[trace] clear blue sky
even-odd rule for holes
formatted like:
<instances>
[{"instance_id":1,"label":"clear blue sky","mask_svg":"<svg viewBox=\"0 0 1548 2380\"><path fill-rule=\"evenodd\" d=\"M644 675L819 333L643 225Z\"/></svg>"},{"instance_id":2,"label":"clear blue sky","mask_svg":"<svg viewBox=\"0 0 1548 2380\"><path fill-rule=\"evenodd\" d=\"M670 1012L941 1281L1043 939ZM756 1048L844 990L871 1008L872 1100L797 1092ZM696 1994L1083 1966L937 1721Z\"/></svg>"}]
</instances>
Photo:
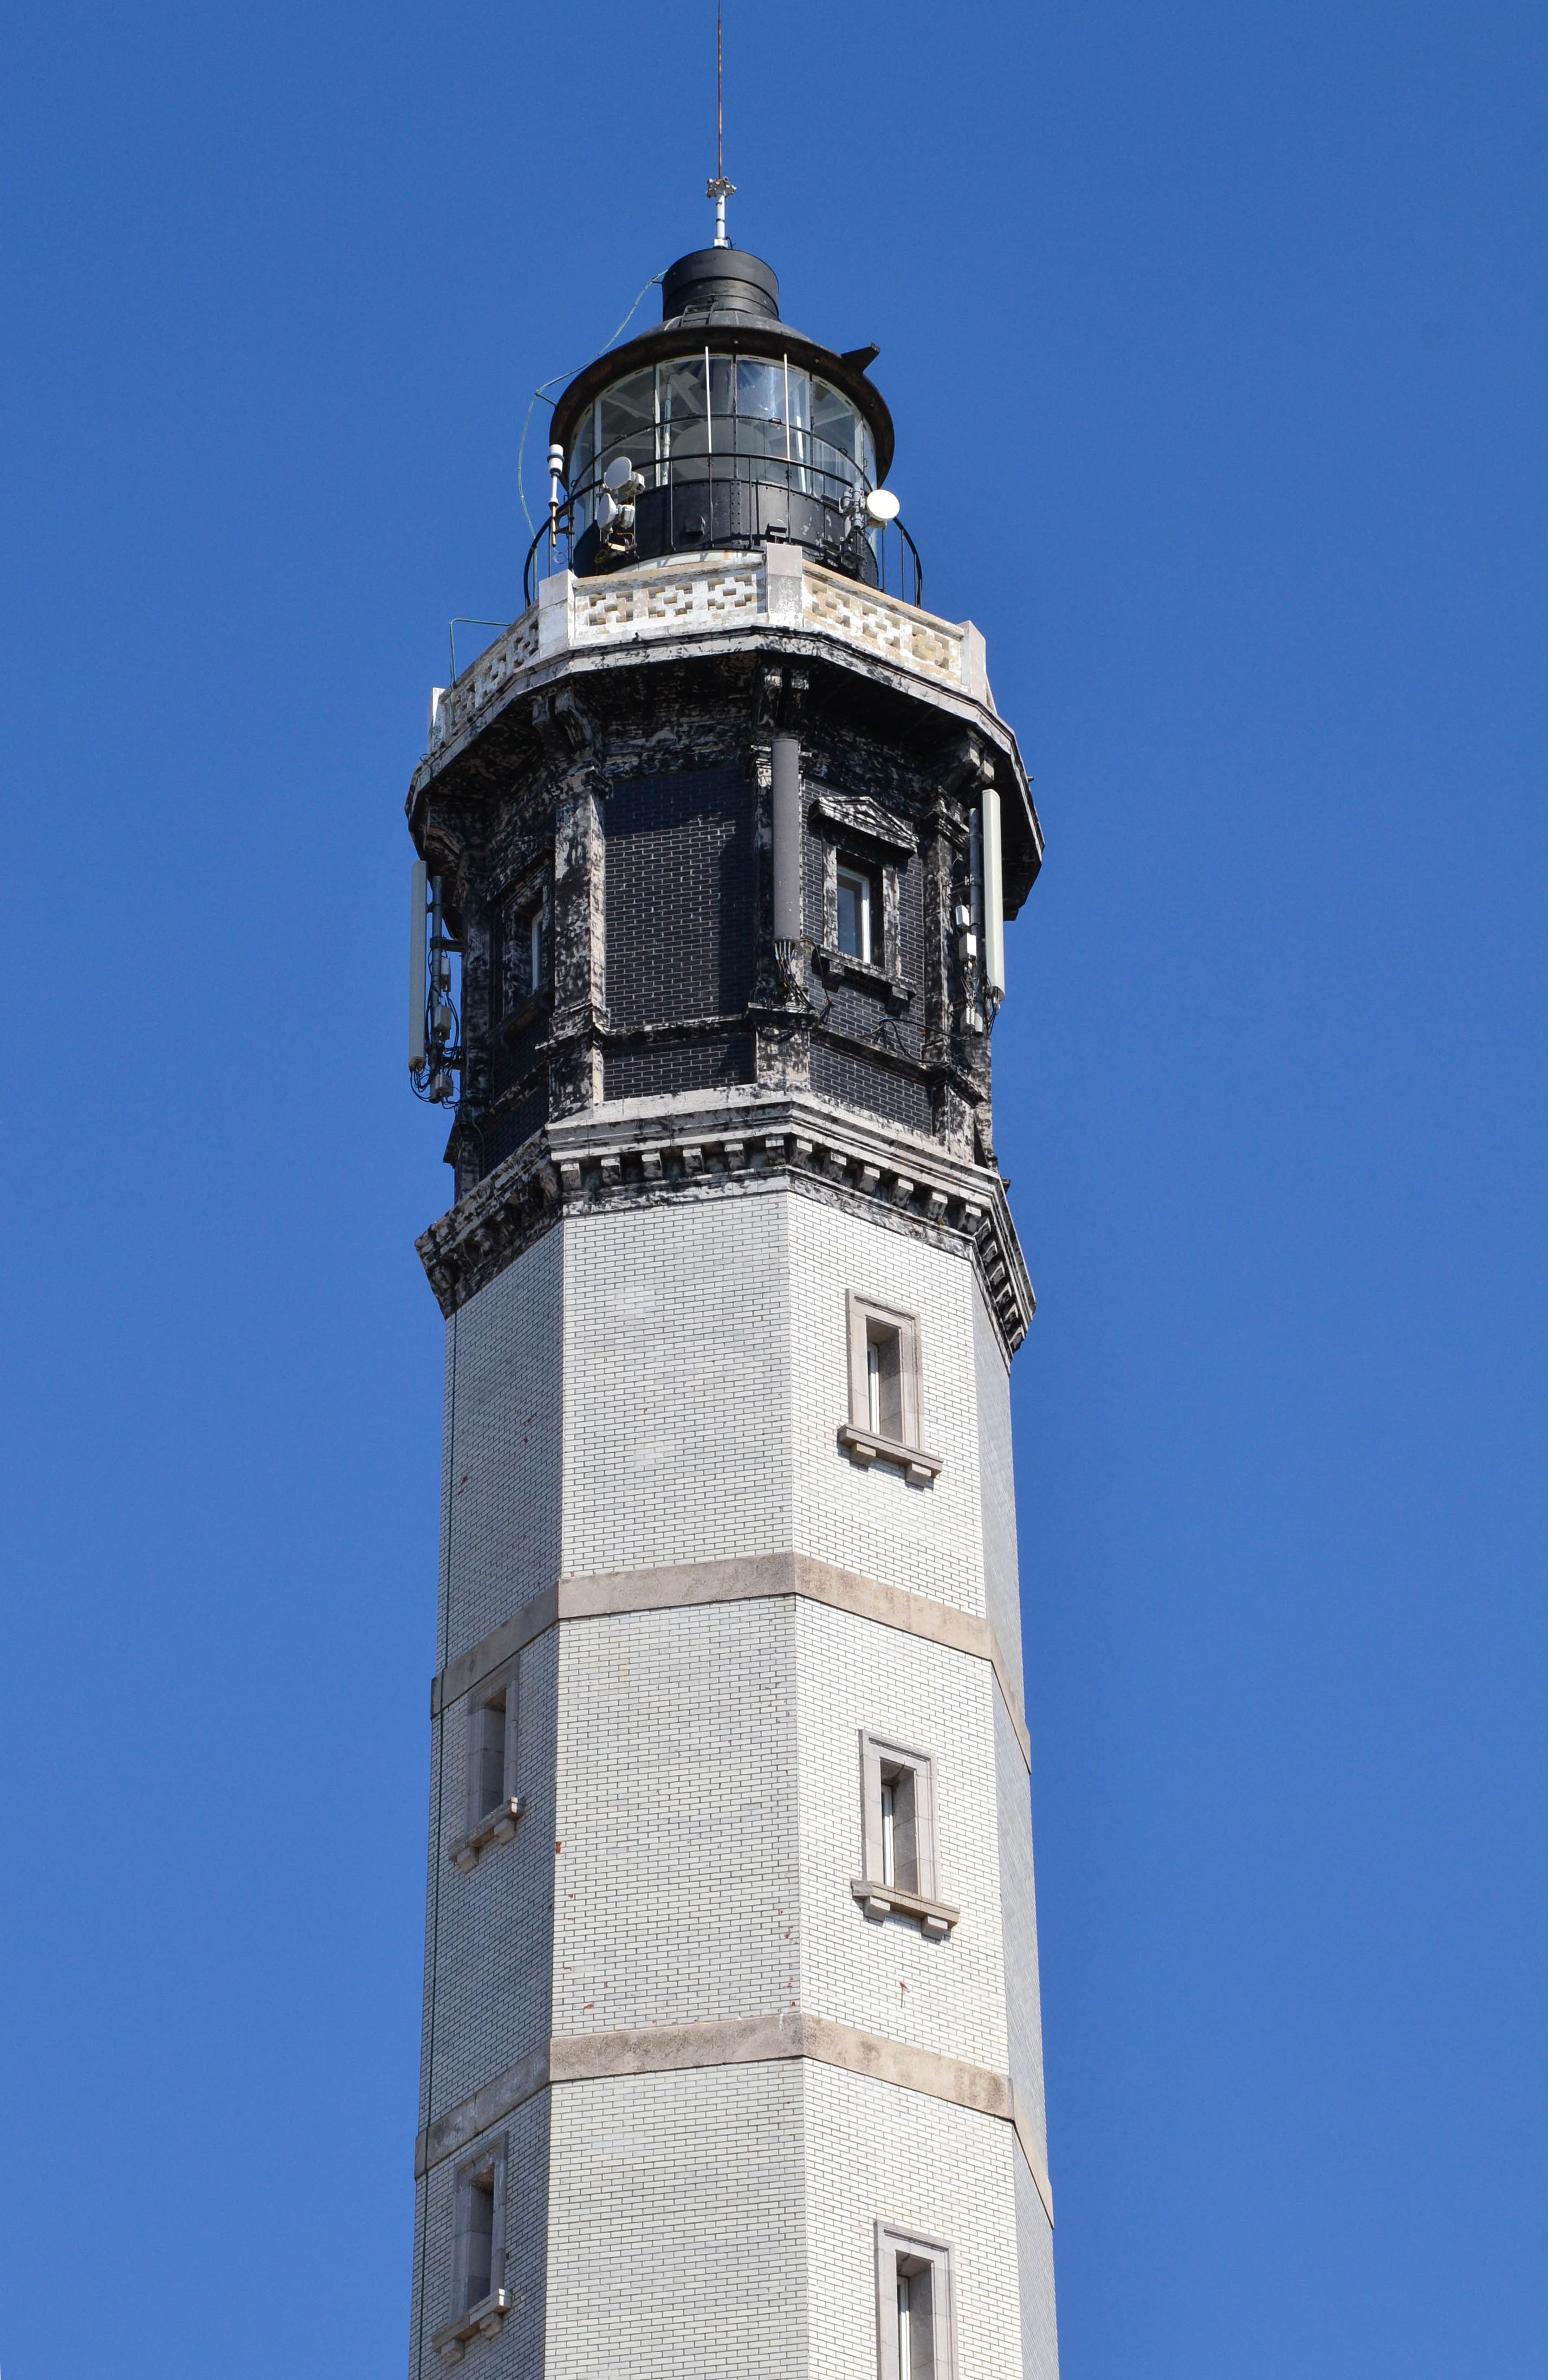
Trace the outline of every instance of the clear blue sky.
<instances>
[{"instance_id":1,"label":"clear blue sky","mask_svg":"<svg viewBox=\"0 0 1548 2380\"><path fill-rule=\"evenodd\" d=\"M1012 935L996 1052L1001 1151L1043 1308L1016 1371L1057 2235L1066 2380L1542 2380L1548 2325L1544 2064L1544 198L1548 198L1548 27L1528 6L921 5L729 12L732 232L780 271L790 319L840 346L876 338L930 601L988 637L992 681L1034 771L1049 859ZM524 543L514 452L528 391L605 342L641 283L707 233L710 6L86 6L12 12L1 110L9 1135L5 1160L0 2356L6 2380L377 2380L402 2369L406 2330L437 1478L440 1321L411 1250L446 1196L435 1120L409 1099L401 1055L406 844L400 815L451 613L512 615Z\"/></svg>"}]
</instances>

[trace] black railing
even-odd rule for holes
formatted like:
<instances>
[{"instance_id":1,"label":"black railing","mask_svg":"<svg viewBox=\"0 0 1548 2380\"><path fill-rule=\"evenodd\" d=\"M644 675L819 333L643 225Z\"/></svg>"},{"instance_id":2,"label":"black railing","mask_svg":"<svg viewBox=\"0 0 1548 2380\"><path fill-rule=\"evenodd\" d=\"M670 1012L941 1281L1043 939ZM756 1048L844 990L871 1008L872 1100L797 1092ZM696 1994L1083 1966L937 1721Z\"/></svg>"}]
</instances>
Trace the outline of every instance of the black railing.
<instances>
[{"instance_id":1,"label":"black railing","mask_svg":"<svg viewBox=\"0 0 1548 2380\"><path fill-rule=\"evenodd\" d=\"M524 597L529 604L541 579L564 567L590 577L639 561L709 548L746 548L781 540L801 545L827 566L915 605L923 604L922 565L914 543L900 521L877 522L865 510L870 485L850 455L807 429L717 413L707 423L701 415L642 429L635 441L618 440L602 454L536 535L526 557Z\"/></svg>"}]
</instances>

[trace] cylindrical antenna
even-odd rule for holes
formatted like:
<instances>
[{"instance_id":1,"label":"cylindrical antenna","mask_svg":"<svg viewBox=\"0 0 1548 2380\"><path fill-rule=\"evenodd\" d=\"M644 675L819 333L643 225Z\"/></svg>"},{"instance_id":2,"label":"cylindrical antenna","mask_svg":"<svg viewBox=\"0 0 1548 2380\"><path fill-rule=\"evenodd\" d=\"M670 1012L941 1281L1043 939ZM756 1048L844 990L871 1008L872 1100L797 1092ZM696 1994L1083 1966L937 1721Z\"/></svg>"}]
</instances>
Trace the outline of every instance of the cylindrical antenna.
<instances>
[{"instance_id":1,"label":"cylindrical antenna","mask_svg":"<svg viewBox=\"0 0 1548 2380\"><path fill-rule=\"evenodd\" d=\"M409 1037L408 1063L411 1072L417 1074L425 1064L427 1053L426 1030L427 989L427 864L421 860L414 864L411 876L411 929Z\"/></svg>"},{"instance_id":2,"label":"cylindrical antenna","mask_svg":"<svg viewBox=\"0 0 1548 2380\"><path fill-rule=\"evenodd\" d=\"M549 453L549 468L550 481L550 552L556 552L561 482L564 467L564 450L561 444L552 443Z\"/></svg>"},{"instance_id":3,"label":"cylindrical antenna","mask_svg":"<svg viewBox=\"0 0 1548 2380\"><path fill-rule=\"evenodd\" d=\"M1000 804L998 787L990 781L984 785L982 796L985 934L985 974L991 1000L998 1000L1005 992L1004 931L1004 904Z\"/></svg>"}]
</instances>

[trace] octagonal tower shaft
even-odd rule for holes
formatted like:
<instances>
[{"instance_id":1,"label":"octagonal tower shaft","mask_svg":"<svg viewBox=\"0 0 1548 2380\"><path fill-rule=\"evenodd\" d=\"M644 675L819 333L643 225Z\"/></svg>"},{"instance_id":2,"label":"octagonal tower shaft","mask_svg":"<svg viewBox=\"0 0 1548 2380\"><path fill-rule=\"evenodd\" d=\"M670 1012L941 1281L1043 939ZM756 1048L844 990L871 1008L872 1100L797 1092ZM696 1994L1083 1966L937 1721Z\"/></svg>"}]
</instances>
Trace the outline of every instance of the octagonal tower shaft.
<instances>
[{"instance_id":1,"label":"octagonal tower shaft","mask_svg":"<svg viewBox=\"0 0 1548 2380\"><path fill-rule=\"evenodd\" d=\"M1025 897L1042 845L1015 742L992 705L977 632L889 597L819 544L769 538L599 561L597 540L438 703L408 808L463 958L455 1204L419 1243L449 1332L411 2380L465 2361L489 2380L1055 2380L1056 2347L1008 1378L1033 1300L994 1157L989 1065L998 916Z\"/></svg>"}]
</instances>

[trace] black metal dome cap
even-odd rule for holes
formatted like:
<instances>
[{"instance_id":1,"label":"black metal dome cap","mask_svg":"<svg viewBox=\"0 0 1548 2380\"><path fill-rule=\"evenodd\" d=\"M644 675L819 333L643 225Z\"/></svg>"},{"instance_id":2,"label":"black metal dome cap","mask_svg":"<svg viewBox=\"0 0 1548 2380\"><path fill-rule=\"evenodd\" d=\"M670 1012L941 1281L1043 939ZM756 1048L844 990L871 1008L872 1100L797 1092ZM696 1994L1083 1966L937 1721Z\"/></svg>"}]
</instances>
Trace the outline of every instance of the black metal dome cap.
<instances>
[{"instance_id":1,"label":"black metal dome cap","mask_svg":"<svg viewBox=\"0 0 1548 2380\"><path fill-rule=\"evenodd\" d=\"M711 248L690 252L669 268L662 280L662 322L675 321L687 312L724 311L779 320L779 279L770 267L753 254L733 248Z\"/></svg>"}]
</instances>

